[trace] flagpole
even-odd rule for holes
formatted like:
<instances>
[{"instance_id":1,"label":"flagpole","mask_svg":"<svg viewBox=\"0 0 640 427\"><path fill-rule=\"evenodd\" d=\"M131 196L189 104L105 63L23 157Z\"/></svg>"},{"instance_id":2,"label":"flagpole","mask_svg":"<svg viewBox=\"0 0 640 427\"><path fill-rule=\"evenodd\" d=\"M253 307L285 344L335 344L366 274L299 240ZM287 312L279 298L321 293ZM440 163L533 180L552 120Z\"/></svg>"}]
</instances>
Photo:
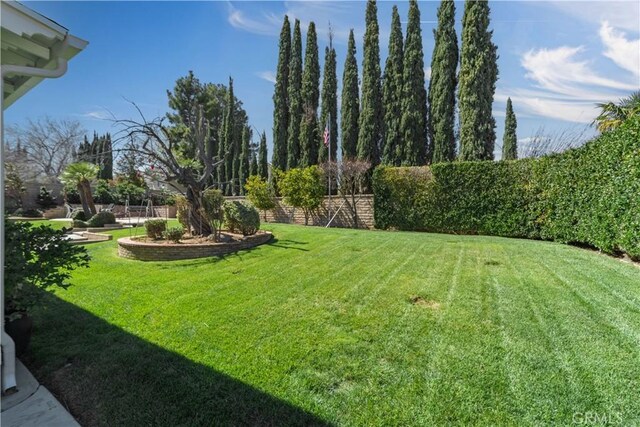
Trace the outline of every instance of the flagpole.
<instances>
[{"instance_id":1,"label":"flagpole","mask_svg":"<svg viewBox=\"0 0 640 427\"><path fill-rule=\"evenodd\" d=\"M328 171L329 169L328 177L329 181L328 185L329 189L329 204L328 211L329 213L327 227L330 225L332 218L332 201L331 192L332 188L331 181L331 168L332 170L331 157L331 111L332 110L328 109L328 116L326 126L328 133L328 139L327 143L329 164ZM329 22L329 55L333 49L332 43L333 39L333 32L331 26L331 22Z\"/></svg>"},{"instance_id":2,"label":"flagpole","mask_svg":"<svg viewBox=\"0 0 640 427\"><path fill-rule=\"evenodd\" d=\"M331 171L332 167L331 160L331 142L330 140L331 136L330 131L331 115L329 112L328 117L328 121L326 125L329 130L329 139L327 147L328 147L329 170L328 177L329 181L328 185L329 189L329 216L328 214L329 221L327 224L328 227L331 217L332 211L332 207L331 188L332 190L331 181Z\"/></svg>"},{"instance_id":3,"label":"flagpole","mask_svg":"<svg viewBox=\"0 0 640 427\"><path fill-rule=\"evenodd\" d=\"M329 218L331 218L331 208L333 207L331 204L331 169L333 166L331 163L331 113L329 113L329 123L327 123L327 127L329 130ZM329 225L329 223L326 224Z\"/></svg>"}]
</instances>

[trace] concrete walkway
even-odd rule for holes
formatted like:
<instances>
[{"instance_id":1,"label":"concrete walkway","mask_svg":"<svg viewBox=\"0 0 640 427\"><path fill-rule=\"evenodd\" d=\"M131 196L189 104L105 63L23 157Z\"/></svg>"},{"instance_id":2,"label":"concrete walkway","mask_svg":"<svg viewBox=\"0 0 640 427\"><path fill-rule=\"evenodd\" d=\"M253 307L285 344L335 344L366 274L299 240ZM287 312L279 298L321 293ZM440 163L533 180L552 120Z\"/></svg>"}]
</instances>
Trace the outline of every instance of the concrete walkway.
<instances>
[{"instance_id":1,"label":"concrete walkway","mask_svg":"<svg viewBox=\"0 0 640 427\"><path fill-rule=\"evenodd\" d=\"M79 427L78 423L51 393L45 387L40 385L33 376L20 361L16 359L16 377L19 391L1 398L1 427L38 427L42 426L53 427Z\"/></svg>"}]
</instances>

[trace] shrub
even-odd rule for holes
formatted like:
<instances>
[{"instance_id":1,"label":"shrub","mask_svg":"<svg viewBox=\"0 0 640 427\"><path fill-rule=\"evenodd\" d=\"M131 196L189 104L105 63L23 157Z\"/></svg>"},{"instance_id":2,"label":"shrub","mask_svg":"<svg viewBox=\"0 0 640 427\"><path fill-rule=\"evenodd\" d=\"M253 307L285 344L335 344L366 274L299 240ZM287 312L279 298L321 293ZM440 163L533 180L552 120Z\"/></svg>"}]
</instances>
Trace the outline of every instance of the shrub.
<instances>
[{"instance_id":1,"label":"shrub","mask_svg":"<svg viewBox=\"0 0 640 427\"><path fill-rule=\"evenodd\" d=\"M107 224L116 224L116 219L114 214L110 212L103 211L96 214L91 218L90 218L88 222L89 226L94 227L102 227Z\"/></svg>"},{"instance_id":2,"label":"shrub","mask_svg":"<svg viewBox=\"0 0 640 427\"><path fill-rule=\"evenodd\" d=\"M146 233L149 238L156 239L161 239L167 227L167 221L163 219L152 219L145 222L145 227Z\"/></svg>"},{"instance_id":3,"label":"shrub","mask_svg":"<svg viewBox=\"0 0 640 427\"><path fill-rule=\"evenodd\" d=\"M175 195L175 201L177 212L177 218L180 223L184 229L190 232L191 229L189 215L190 205L187 199L182 195Z\"/></svg>"},{"instance_id":4,"label":"shrub","mask_svg":"<svg viewBox=\"0 0 640 427\"><path fill-rule=\"evenodd\" d=\"M45 210L50 208L56 206L55 200L52 196L52 192L48 190L44 187L41 187L39 193L37 197L37 202L40 207Z\"/></svg>"},{"instance_id":5,"label":"shrub","mask_svg":"<svg viewBox=\"0 0 640 427\"><path fill-rule=\"evenodd\" d=\"M263 210L265 223L267 219L266 214L267 210L275 208L275 195L272 187L258 175L253 175L248 178L245 185L247 199L258 209Z\"/></svg>"},{"instance_id":6,"label":"shrub","mask_svg":"<svg viewBox=\"0 0 640 427\"><path fill-rule=\"evenodd\" d=\"M85 214L83 210L77 210L72 213L71 218L74 220L82 221L86 221L87 219Z\"/></svg>"},{"instance_id":7,"label":"shrub","mask_svg":"<svg viewBox=\"0 0 640 427\"><path fill-rule=\"evenodd\" d=\"M224 214L223 210L224 198L221 191L216 189L207 189L202 196L202 203L205 216L211 225L216 242L219 239L221 227L224 220Z\"/></svg>"},{"instance_id":8,"label":"shrub","mask_svg":"<svg viewBox=\"0 0 640 427\"><path fill-rule=\"evenodd\" d=\"M27 218L38 218L42 217L42 211L41 211L37 209L24 209L20 208L16 210L15 210L13 214L15 216Z\"/></svg>"},{"instance_id":9,"label":"shrub","mask_svg":"<svg viewBox=\"0 0 640 427\"><path fill-rule=\"evenodd\" d=\"M278 178L278 186L285 203L296 208L301 208L305 216L305 225L308 225L308 219L311 213L320 207L324 198L325 190L325 186L323 181L322 172L319 167L314 165L310 167L299 169L291 169Z\"/></svg>"},{"instance_id":10,"label":"shrub","mask_svg":"<svg viewBox=\"0 0 640 427\"><path fill-rule=\"evenodd\" d=\"M184 231L182 227L169 227L163 234L164 238L171 241L175 243L179 243L179 241L182 237L184 233Z\"/></svg>"},{"instance_id":11,"label":"shrub","mask_svg":"<svg viewBox=\"0 0 640 427\"><path fill-rule=\"evenodd\" d=\"M90 225L86 222L81 220L73 220L73 227L76 228L88 228L89 226Z\"/></svg>"},{"instance_id":12,"label":"shrub","mask_svg":"<svg viewBox=\"0 0 640 427\"><path fill-rule=\"evenodd\" d=\"M430 169L431 173L417 174L418 169L428 172L428 168L398 168L379 167L374 173L374 218L376 227L461 233L475 233L518 237L537 238L590 245L608 253L625 252L633 258L640 258L640 159L640 116L629 120L615 131L606 132L582 147L542 158L495 162L462 162L435 164Z\"/></svg>"},{"instance_id":13,"label":"shrub","mask_svg":"<svg viewBox=\"0 0 640 427\"><path fill-rule=\"evenodd\" d=\"M260 226L260 219L258 211L253 206L237 201L226 201L223 206L224 212L224 216L228 229L232 232L239 232L244 235L252 235L256 233Z\"/></svg>"},{"instance_id":14,"label":"shrub","mask_svg":"<svg viewBox=\"0 0 640 427\"><path fill-rule=\"evenodd\" d=\"M42 290L54 287L68 288L69 284L65 282L71 276L71 271L79 267L87 267L90 259L85 248L79 245L74 245L64 238L64 230L56 230L44 225L36 227L27 222L14 222L5 220L5 241L6 245L5 276L5 314L10 320L21 317L23 313L39 302L43 294Z\"/></svg>"}]
</instances>

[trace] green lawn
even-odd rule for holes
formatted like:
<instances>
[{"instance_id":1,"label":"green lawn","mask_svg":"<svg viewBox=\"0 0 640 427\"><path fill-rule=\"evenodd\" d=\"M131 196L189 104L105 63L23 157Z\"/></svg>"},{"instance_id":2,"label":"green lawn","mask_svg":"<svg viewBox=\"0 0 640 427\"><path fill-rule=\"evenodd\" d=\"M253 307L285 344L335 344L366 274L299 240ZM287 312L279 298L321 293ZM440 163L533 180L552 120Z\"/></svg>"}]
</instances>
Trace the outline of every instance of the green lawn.
<instances>
[{"instance_id":1,"label":"green lawn","mask_svg":"<svg viewBox=\"0 0 640 427\"><path fill-rule=\"evenodd\" d=\"M35 219L27 221L35 227L42 225L47 225L54 229L71 228L73 224L71 219L67 221L53 221L42 219Z\"/></svg>"},{"instance_id":2,"label":"green lawn","mask_svg":"<svg viewBox=\"0 0 640 427\"><path fill-rule=\"evenodd\" d=\"M86 246L93 258L90 268L74 273L74 286L51 297L47 307L37 312L35 333L27 360L39 378L56 393L84 425L316 425L570 424L588 412L630 425L640 423L640 268L587 250L553 243L491 237L346 230L267 224L278 240L255 249L222 258L160 263L145 263L117 258L115 241ZM130 230L119 230L114 236L127 236Z\"/></svg>"}]
</instances>

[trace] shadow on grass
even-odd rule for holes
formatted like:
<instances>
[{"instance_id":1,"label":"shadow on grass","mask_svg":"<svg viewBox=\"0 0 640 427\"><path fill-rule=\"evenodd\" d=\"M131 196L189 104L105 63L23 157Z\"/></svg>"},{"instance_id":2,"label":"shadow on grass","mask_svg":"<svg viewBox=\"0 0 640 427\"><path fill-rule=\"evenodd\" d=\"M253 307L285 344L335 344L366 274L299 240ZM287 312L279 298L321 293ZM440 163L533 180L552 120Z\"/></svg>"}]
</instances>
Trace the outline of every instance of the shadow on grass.
<instances>
[{"instance_id":1,"label":"shadow on grass","mask_svg":"<svg viewBox=\"0 0 640 427\"><path fill-rule=\"evenodd\" d=\"M305 245L309 242L303 242L286 239L280 239L273 237L267 245L269 246L286 249L293 249L303 251L308 251L310 250L300 247L300 245Z\"/></svg>"},{"instance_id":2,"label":"shadow on grass","mask_svg":"<svg viewBox=\"0 0 640 427\"><path fill-rule=\"evenodd\" d=\"M330 424L308 412L204 365L200 364L132 335L84 310L47 293L46 308L34 313L35 327L31 348L23 359L32 371L69 409L83 426L107 425L165 425L169 426L230 425L273 426L277 425L326 426Z\"/></svg>"}]
</instances>

